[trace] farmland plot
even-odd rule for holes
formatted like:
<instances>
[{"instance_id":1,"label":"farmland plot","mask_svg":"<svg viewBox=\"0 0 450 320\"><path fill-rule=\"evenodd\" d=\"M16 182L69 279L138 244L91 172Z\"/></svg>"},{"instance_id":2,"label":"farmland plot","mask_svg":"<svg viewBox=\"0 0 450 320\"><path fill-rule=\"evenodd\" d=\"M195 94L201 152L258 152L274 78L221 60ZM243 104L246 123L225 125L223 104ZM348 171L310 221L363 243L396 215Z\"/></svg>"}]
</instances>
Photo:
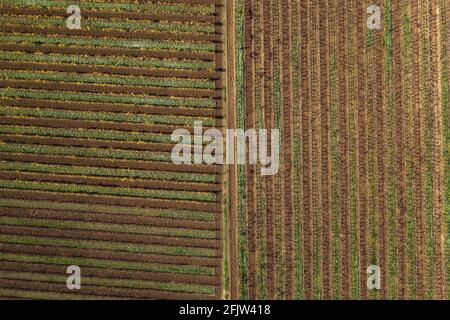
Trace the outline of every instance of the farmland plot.
<instances>
[{"instance_id":1,"label":"farmland plot","mask_svg":"<svg viewBox=\"0 0 450 320\"><path fill-rule=\"evenodd\" d=\"M281 129L280 174L256 179L252 165L235 169L236 178L230 177L239 198L236 206L230 208L232 221L231 252L233 271L239 280L230 284L234 298L265 299L444 299L448 297L449 191L449 29L450 3L446 0L413 1L385 0L318 1L238 0L234 2L235 20L235 126L242 128L258 126ZM374 272L379 273L381 281L373 287L367 285L368 276Z\"/></svg>"},{"instance_id":2,"label":"farmland plot","mask_svg":"<svg viewBox=\"0 0 450 320\"><path fill-rule=\"evenodd\" d=\"M222 168L214 165L175 165L171 160L171 132L177 128L192 128L194 121L201 120L205 126L222 127L222 96L222 4L215 0L142 2L130 1L92 1L79 3L80 23L67 21L77 12L67 7L78 4L68 1L36 1L6 0L0 4L0 297L57 299L120 298L209 299L222 297ZM69 290L66 285L67 267L73 265L81 269L82 285L80 290Z\"/></svg>"}]
</instances>

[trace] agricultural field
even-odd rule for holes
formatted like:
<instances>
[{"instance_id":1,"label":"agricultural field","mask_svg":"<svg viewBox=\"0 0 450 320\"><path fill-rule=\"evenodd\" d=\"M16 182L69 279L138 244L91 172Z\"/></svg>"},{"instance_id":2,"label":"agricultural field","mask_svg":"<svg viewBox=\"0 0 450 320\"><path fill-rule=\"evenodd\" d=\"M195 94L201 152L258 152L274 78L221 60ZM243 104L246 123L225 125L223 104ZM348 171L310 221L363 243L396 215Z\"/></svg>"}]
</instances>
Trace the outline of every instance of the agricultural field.
<instances>
[{"instance_id":1,"label":"agricultural field","mask_svg":"<svg viewBox=\"0 0 450 320\"><path fill-rule=\"evenodd\" d=\"M211 0L117 1L37 1L4 0L0 7L0 298L74 299L156 298L161 299L213 299L222 296L222 168L214 165L174 165L171 160L171 133L178 128L192 128L194 121L201 120L205 126L222 127L221 71L222 9L220 1ZM72 265L80 266L82 278L82 290L68 290L66 268ZM67 7L78 4L81 12L81 30L66 27Z\"/></svg>"},{"instance_id":2,"label":"agricultural field","mask_svg":"<svg viewBox=\"0 0 450 320\"><path fill-rule=\"evenodd\" d=\"M448 299L449 261L450 174L449 89L450 2L446 0L409 1L387 0L314 1L310 0L235 0L233 9L235 13L234 34L235 105L232 121L240 128L277 128L281 130L280 173L273 176L259 177L258 165L234 166L229 179L237 193L231 212L231 279L239 279L230 284L232 297L243 299ZM378 267L381 280L379 288L368 290L368 266ZM374 5L379 9L381 25L377 28L370 28L368 8Z\"/></svg>"},{"instance_id":3,"label":"agricultural field","mask_svg":"<svg viewBox=\"0 0 450 320\"><path fill-rule=\"evenodd\" d=\"M103 0L81 1L51 0L2 0L0 4L0 299L351 299L450 299L450 169L450 64L450 0L150 0ZM211 164L207 161L178 164L172 158L174 130L186 129L194 146L198 140L194 125L201 120L203 134L207 129L280 130L279 169L275 174L262 175L263 162L250 163L251 151L242 163ZM81 288L71 288L68 279L74 267L81 269ZM251 149L250 138L234 148ZM271 140L266 151L277 145Z\"/></svg>"}]
</instances>

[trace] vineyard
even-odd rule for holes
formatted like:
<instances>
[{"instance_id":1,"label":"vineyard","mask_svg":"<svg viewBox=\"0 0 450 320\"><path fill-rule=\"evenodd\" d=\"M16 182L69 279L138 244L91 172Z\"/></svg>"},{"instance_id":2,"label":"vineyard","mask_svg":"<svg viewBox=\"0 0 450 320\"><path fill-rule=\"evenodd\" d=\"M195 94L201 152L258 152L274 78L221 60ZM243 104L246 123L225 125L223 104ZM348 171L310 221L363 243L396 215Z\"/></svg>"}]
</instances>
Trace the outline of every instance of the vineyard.
<instances>
[{"instance_id":1,"label":"vineyard","mask_svg":"<svg viewBox=\"0 0 450 320\"><path fill-rule=\"evenodd\" d=\"M448 264L450 201L450 183L449 80L450 2L446 0L411 1L391 0L312 1L238 0L234 2L235 20L235 44L236 107L233 120L239 128L277 128L281 130L280 174L259 178L256 164L234 168L229 178L237 190L235 205L230 208L234 226L231 240L232 262L231 279L240 279L231 284L232 297L249 299L447 299L449 274ZM381 282L380 289L369 290L367 286L367 268L372 265L379 267ZM369 28L370 6L380 8L381 24L379 28Z\"/></svg>"},{"instance_id":2,"label":"vineyard","mask_svg":"<svg viewBox=\"0 0 450 320\"><path fill-rule=\"evenodd\" d=\"M0 4L0 299L441 299L450 299L450 169L450 0L150 0L104 0L82 1L50 0L2 0ZM272 175L260 175L263 163L190 163L176 164L172 158L174 130L184 129L198 139L194 124L202 122L202 133L209 129L280 130L279 172ZM75 266L81 270L81 288L69 287L70 269ZM368 278L372 272L379 273L375 287L371 287Z\"/></svg>"}]
</instances>

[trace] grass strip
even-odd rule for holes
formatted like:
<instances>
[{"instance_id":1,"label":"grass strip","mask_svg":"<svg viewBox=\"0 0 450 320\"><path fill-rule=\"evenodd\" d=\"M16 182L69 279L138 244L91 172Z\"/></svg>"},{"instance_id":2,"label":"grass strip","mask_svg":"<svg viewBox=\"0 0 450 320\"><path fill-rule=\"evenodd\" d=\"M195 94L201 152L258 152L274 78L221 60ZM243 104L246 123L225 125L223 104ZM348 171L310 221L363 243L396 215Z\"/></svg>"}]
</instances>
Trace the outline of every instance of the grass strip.
<instances>
[{"instance_id":1,"label":"grass strip","mask_svg":"<svg viewBox=\"0 0 450 320\"><path fill-rule=\"evenodd\" d=\"M16 254L0 253L0 261L8 261L51 264L64 265L77 265L81 267L91 267L116 269L135 270L149 271L154 272L174 273L215 276L215 268L207 267L184 265L174 265L151 263L130 262L98 259L70 257L58 257L46 256L32 255Z\"/></svg>"},{"instance_id":2,"label":"grass strip","mask_svg":"<svg viewBox=\"0 0 450 320\"><path fill-rule=\"evenodd\" d=\"M6 225L27 226L53 228L63 229L86 230L102 231L107 232L156 235L174 237L181 237L207 239L213 239L217 236L215 231L188 229L184 229L161 227L143 226L139 225L115 224L92 222L87 222L64 220L43 219L39 219L16 217L10 217L2 216L0 219L0 224Z\"/></svg>"},{"instance_id":3,"label":"grass strip","mask_svg":"<svg viewBox=\"0 0 450 320\"><path fill-rule=\"evenodd\" d=\"M87 212L94 212L110 214L118 214L129 215L146 216L179 219L206 221L215 221L215 214L206 212L196 212L184 210L158 209L131 207L112 206L95 204L74 203L66 202L42 201L32 200L10 199L0 199L0 207L9 207L32 208L46 209L65 210Z\"/></svg>"},{"instance_id":4,"label":"grass strip","mask_svg":"<svg viewBox=\"0 0 450 320\"><path fill-rule=\"evenodd\" d=\"M138 253L148 253L181 256L210 257L215 257L215 250L204 248L198 248L176 247L156 245L143 245L132 243L127 243L108 241L100 241L68 239L64 239L40 237L5 235L0 235L0 243L11 243L31 245L39 245L74 248L119 251Z\"/></svg>"},{"instance_id":5,"label":"grass strip","mask_svg":"<svg viewBox=\"0 0 450 320\"><path fill-rule=\"evenodd\" d=\"M216 197L214 193L199 192L175 191L131 188L94 186L92 185L83 185L63 183L54 183L46 182L2 180L0 178L0 188L30 190L43 190L57 192L82 193L98 195L106 195L119 196L134 197L156 199L179 200L188 200L195 201L214 202L216 201Z\"/></svg>"}]
</instances>

